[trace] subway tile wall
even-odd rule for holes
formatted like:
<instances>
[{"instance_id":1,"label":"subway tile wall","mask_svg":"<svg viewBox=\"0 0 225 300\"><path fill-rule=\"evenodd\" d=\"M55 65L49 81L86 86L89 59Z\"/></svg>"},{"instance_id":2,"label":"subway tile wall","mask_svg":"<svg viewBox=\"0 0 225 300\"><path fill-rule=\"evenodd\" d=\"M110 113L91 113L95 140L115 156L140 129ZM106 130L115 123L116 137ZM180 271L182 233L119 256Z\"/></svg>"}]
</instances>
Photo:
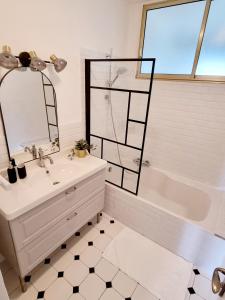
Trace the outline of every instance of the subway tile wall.
<instances>
[{"instance_id":1,"label":"subway tile wall","mask_svg":"<svg viewBox=\"0 0 225 300\"><path fill-rule=\"evenodd\" d=\"M224 116L225 106L225 84L218 83L165 81L154 81L152 92L149 118L144 155L144 159L149 160L152 166L166 171L198 181L217 187L223 187L225 180L225 144L224 140L225 128L225 120ZM101 135L114 139L114 134L112 130L112 123L110 113L109 102L104 97L104 91L94 91L93 100L97 100L93 108L98 111L98 118L96 118L95 126L98 130L103 131ZM121 105L128 101L117 95L112 94L112 107L117 136L121 142L124 137L125 126L122 126L120 114L127 110ZM126 65L128 72L116 82L116 87L123 88L129 80L129 88L134 89L146 90L146 80L135 80L135 69ZM136 94L134 107L131 118L138 120L141 114L145 109L146 103L140 94ZM132 125L129 129L128 136L132 143L140 136L139 130ZM107 70L102 69L102 77L107 78ZM117 152L113 151L116 160L118 161ZM117 102L121 104L119 110ZM101 70L97 70L100 71L97 75L101 74ZM103 122L106 126L101 126ZM96 80L96 72L94 78ZM123 157L123 150L121 154Z\"/></svg>"},{"instance_id":2,"label":"subway tile wall","mask_svg":"<svg viewBox=\"0 0 225 300\"><path fill-rule=\"evenodd\" d=\"M225 119L224 115L225 109L225 84L213 83L198 83L163 81L155 81L153 85L148 127L145 150L145 158L150 160L151 165L167 171L215 186L220 187L224 186L225 178Z\"/></svg>"}]
</instances>

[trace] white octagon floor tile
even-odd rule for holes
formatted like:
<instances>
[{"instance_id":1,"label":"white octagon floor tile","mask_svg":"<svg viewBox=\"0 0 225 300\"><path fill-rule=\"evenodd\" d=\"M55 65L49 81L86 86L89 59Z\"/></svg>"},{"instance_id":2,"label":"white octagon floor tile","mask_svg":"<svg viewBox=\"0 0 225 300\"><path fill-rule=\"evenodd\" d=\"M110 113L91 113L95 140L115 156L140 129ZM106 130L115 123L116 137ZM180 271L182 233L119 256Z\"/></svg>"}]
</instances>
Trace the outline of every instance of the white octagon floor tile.
<instances>
[{"instance_id":1,"label":"white octagon floor tile","mask_svg":"<svg viewBox=\"0 0 225 300\"><path fill-rule=\"evenodd\" d=\"M68 300L85 300L81 295L76 293L77 294L73 294Z\"/></svg>"},{"instance_id":2,"label":"white octagon floor tile","mask_svg":"<svg viewBox=\"0 0 225 300\"><path fill-rule=\"evenodd\" d=\"M31 285L30 285L25 293L24 294L21 290L21 288L17 288L10 296L10 300L36 300L37 298L37 293L38 293L36 289Z\"/></svg>"},{"instance_id":3,"label":"white octagon floor tile","mask_svg":"<svg viewBox=\"0 0 225 300\"><path fill-rule=\"evenodd\" d=\"M95 228L91 226L87 226L82 233L82 237L86 240L88 241L92 241L99 235L99 231Z\"/></svg>"},{"instance_id":4,"label":"white octagon floor tile","mask_svg":"<svg viewBox=\"0 0 225 300\"><path fill-rule=\"evenodd\" d=\"M138 285L134 292L132 296L132 300L158 300L158 298L157 298L144 288L140 285Z\"/></svg>"},{"instance_id":5,"label":"white octagon floor tile","mask_svg":"<svg viewBox=\"0 0 225 300\"><path fill-rule=\"evenodd\" d=\"M73 254L80 254L88 247L88 243L87 240L81 237L77 238L75 238L75 239L68 242L68 250Z\"/></svg>"},{"instance_id":6,"label":"white octagon floor tile","mask_svg":"<svg viewBox=\"0 0 225 300\"><path fill-rule=\"evenodd\" d=\"M112 281L112 280L118 271L118 268L110 263L106 259L102 258L98 263L95 269L96 274L100 276L103 280L107 282L108 281Z\"/></svg>"},{"instance_id":7,"label":"white octagon floor tile","mask_svg":"<svg viewBox=\"0 0 225 300\"><path fill-rule=\"evenodd\" d=\"M137 282L129 277L125 274L123 272L119 271L113 280L112 283L113 288L115 288L122 296L126 297L130 297L134 291L137 285Z\"/></svg>"},{"instance_id":8,"label":"white octagon floor tile","mask_svg":"<svg viewBox=\"0 0 225 300\"><path fill-rule=\"evenodd\" d=\"M83 281L79 288L79 291L82 296L87 300L98 300L103 293L106 287L105 282L102 281L97 275L93 274L89 274L87 278Z\"/></svg>"},{"instance_id":9,"label":"white octagon floor tile","mask_svg":"<svg viewBox=\"0 0 225 300\"><path fill-rule=\"evenodd\" d=\"M116 289L110 288L105 291L100 299L101 300L124 300L120 294L119 295L117 291L114 290Z\"/></svg>"},{"instance_id":10,"label":"white octagon floor tile","mask_svg":"<svg viewBox=\"0 0 225 300\"><path fill-rule=\"evenodd\" d=\"M98 236L94 241L95 248L96 246L99 250L104 251L107 246L111 241L111 238L105 234L102 234Z\"/></svg>"},{"instance_id":11,"label":"white octagon floor tile","mask_svg":"<svg viewBox=\"0 0 225 300\"><path fill-rule=\"evenodd\" d=\"M194 283L195 275L193 271L192 273L189 280L188 287L192 287Z\"/></svg>"},{"instance_id":12,"label":"white octagon floor tile","mask_svg":"<svg viewBox=\"0 0 225 300\"><path fill-rule=\"evenodd\" d=\"M100 219L100 222L95 225L94 227L95 227L101 230L106 230L110 224L110 219L106 218L102 216Z\"/></svg>"},{"instance_id":13,"label":"white octagon floor tile","mask_svg":"<svg viewBox=\"0 0 225 300\"><path fill-rule=\"evenodd\" d=\"M51 265L59 271L62 271L66 269L74 260L74 256L69 251L61 250L56 253L56 254L51 257Z\"/></svg>"},{"instance_id":14,"label":"white octagon floor tile","mask_svg":"<svg viewBox=\"0 0 225 300\"><path fill-rule=\"evenodd\" d=\"M214 296L211 289L211 281L206 278L200 275L199 275L195 277L193 288L194 288L195 292L203 298L208 300L210 297Z\"/></svg>"},{"instance_id":15,"label":"white octagon floor tile","mask_svg":"<svg viewBox=\"0 0 225 300\"><path fill-rule=\"evenodd\" d=\"M94 267L100 259L101 257L101 253L98 249L93 246L89 246L81 255L80 257L81 261L85 263L88 267Z\"/></svg>"},{"instance_id":16,"label":"white octagon floor tile","mask_svg":"<svg viewBox=\"0 0 225 300\"><path fill-rule=\"evenodd\" d=\"M58 278L45 292L44 299L47 300L57 300L68 299L71 294L72 296L73 290L73 289L71 285L65 280L62 278Z\"/></svg>"},{"instance_id":17,"label":"white octagon floor tile","mask_svg":"<svg viewBox=\"0 0 225 300\"><path fill-rule=\"evenodd\" d=\"M76 260L78 261L74 261L65 271L64 274L64 278L73 286L77 286L86 278L89 273L88 267L81 262L82 261Z\"/></svg>"},{"instance_id":18,"label":"white octagon floor tile","mask_svg":"<svg viewBox=\"0 0 225 300\"><path fill-rule=\"evenodd\" d=\"M111 237L113 238L114 237L124 228L124 225L123 225L117 221L114 222L116 223L111 224L106 228L105 233Z\"/></svg>"},{"instance_id":19,"label":"white octagon floor tile","mask_svg":"<svg viewBox=\"0 0 225 300\"><path fill-rule=\"evenodd\" d=\"M47 289L57 278L57 272L52 266L48 265L41 265L37 270L36 272L32 273L31 280L31 282L35 288L39 291L43 291Z\"/></svg>"},{"instance_id":20,"label":"white octagon floor tile","mask_svg":"<svg viewBox=\"0 0 225 300\"><path fill-rule=\"evenodd\" d=\"M198 295L196 294L193 295L190 295L190 298L188 299L193 300L205 300ZM207 300L208 300L208 299L207 298Z\"/></svg>"}]
</instances>

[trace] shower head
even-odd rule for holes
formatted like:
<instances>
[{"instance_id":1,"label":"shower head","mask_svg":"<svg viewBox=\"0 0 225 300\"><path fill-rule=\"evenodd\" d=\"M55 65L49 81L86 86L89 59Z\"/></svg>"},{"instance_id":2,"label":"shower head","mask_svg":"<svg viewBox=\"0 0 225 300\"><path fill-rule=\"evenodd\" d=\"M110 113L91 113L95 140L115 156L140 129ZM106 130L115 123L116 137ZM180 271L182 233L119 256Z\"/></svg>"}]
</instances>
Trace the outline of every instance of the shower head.
<instances>
[{"instance_id":1,"label":"shower head","mask_svg":"<svg viewBox=\"0 0 225 300\"><path fill-rule=\"evenodd\" d=\"M124 67L119 67L116 72L116 75L113 80L109 82L109 86L112 87L114 83L115 83L119 76L127 72L127 69Z\"/></svg>"}]
</instances>

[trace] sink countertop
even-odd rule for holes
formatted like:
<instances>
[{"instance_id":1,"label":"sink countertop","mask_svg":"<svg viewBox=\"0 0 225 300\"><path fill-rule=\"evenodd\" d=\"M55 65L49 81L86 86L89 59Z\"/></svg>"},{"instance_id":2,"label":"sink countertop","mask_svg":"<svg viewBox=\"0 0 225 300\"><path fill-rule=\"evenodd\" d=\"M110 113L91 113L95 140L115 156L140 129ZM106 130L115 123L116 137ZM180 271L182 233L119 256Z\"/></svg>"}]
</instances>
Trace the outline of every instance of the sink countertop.
<instances>
[{"instance_id":1,"label":"sink countertop","mask_svg":"<svg viewBox=\"0 0 225 300\"><path fill-rule=\"evenodd\" d=\"M36 161L26 165L27 173L27 177L24 179L18 179L17 182L11 185L9 191L0 186L0 214L8 220L12 220L18 217L48 200L73 185L87 178L97 172L104 169L108 165L106 161L90 155L81 159L76 157L72 160L68 160L66 157L59 154L55 156L52 156L54 160L54 165L49 165L49 160L46 160L46 168L41 168L38 166ZM50 173L46 175L46 169L50 171ZM56 185L52 183L58 181Z\"/></svg>"}]
</instances>

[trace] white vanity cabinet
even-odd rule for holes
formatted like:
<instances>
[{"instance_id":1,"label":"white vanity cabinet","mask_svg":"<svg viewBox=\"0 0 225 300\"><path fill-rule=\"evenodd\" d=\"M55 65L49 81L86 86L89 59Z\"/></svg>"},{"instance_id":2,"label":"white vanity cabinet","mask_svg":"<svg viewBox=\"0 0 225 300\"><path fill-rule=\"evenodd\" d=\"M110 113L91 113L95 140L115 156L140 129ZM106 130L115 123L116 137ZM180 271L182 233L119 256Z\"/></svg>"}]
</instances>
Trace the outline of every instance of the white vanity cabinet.
<instances>
[{"instance_id":1,"label":"white vanity cabinet","mask_svg":"<svg viewBox=\"0 0 225 300\"><path fill-rule=\"evenodd\" d=\"M0 222L0 233L1 241L0 250L17 271L21 279L26 275L45 258L72 235L103 209L104 201L105 172L102 170L73 185L29 211L14 219L7 221L1 215Z\"/></svg>"}]
</instances>

